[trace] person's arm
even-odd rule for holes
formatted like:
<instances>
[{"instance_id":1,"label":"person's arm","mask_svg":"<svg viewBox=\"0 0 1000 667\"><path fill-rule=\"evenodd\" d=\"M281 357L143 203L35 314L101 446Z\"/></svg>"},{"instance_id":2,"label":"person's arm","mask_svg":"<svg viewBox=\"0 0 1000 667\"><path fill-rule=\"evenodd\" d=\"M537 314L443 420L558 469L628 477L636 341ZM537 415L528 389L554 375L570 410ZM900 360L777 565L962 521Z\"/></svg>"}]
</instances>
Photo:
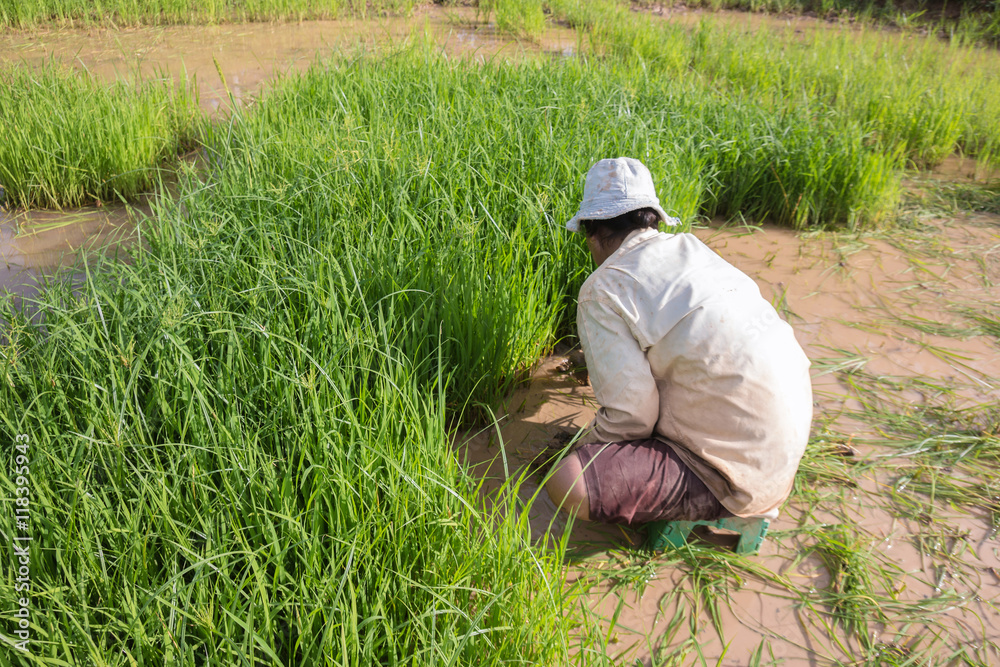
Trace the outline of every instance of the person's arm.
<instances>
[{"instance_id":1,"label":"person's arm","mask_svg":"<svg viewBox=\"0 0 1000 667\"><path fill-rule=\"evenodd\" d=\"M577 316L578 330L586 357L591 382L600 408L591 427L591 433L584 434L588 441L613 442L627 440L645 439L651 437L659 416L659 394L645 354L624 319L608 304L595 300L584 300L579 303Z\"/></svg>"}]
</instances>

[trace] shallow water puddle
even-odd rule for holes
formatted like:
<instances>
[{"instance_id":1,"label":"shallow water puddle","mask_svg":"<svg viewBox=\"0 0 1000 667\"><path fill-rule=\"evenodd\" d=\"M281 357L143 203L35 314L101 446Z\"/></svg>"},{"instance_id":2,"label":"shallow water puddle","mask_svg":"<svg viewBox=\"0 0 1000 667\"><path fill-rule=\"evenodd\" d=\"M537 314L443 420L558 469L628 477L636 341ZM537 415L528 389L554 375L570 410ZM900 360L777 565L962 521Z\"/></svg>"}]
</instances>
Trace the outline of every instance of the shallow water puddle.
<instances>
[{"instance_id":1,"label":"shallow water puddle","mask_svg":"<svg viewBox=\"0 0 1000 667\"><path fill-rule=\"evenodd\" d=\"M25 211L11 212L0 209L0 294L9 293L22 298L36 295L41 276L50 274L61 268L74 266L98 253L127 257L127 249L135 240L134 216L136 210L120 206L106 206L62 211Z\"/></svg>"},{"instance_id":2,"label":"shallow water puddle","mask_svg":"<svg viewBox=\"0 0 1000 667\"><path fill-rule=\"evenodd\" d=\"M197 79L202 109L212 111L229 106L228 87L236 101L244 101L260 92L264 84L287 72L302 71L318 59L340 50L395 48L425 37L451 55L481 59L544 53L572 55L577 49L577 34L571 29L552 25L537 42L517 41L497 33L495 26L485 23L471 8L430 5L417 8L412 17L390 17L371 20L345 20L155 27L115 30L100 28L0 35L0 62L22 62L36 66L51 58L72 62L108 80L130 77L137 71L147 78L164 74L178 81L183 75Z\"/></svg>"},{"instance_id":3,"label":"shallow water puddle","mask_svg":"<svg viewBox=\"0 0 1000 667\"><path fill-rule=\"evenodd\" d=\"M921 180L938 180L950 182L982 183L1000 181L1000 167L991 167L985 163L975 159L956 155L950 155L943 160L927 174L921 176Z\"/></svg>"},{"instance_id":4,"label":"shallow water puddle","mask_svg":"<svg viewBox=\"0 0 1000 667\"><path fill-rule=\"evenodd\" d=\"M766 641L765 664L772 654L787 664L819 664L860 655L857 640L834 628L826 606L803 604L800 591L823 591L832 581L828 568L812 549L808 531L825 524L858 525L868 537L861 551L894 576L898 601L926 601L928 619L914 619L916 626L947 629L943 646L952 648L964 642L1000 641L996 611L989 604L1000 592L998 545L986 518L964 514L934 517L941 547L915 545L932 531L918 519L899 519L891 509L892 461L857 478L857 488L833 488L817 503L791 502L755 562L794 588L772 579L744 575L740 585L731 571L719 582L719 612L724 638L718 636L684 573L690 565L632 562L616 548L634 537L618 528L578 524L573 527L574 576L588 578L601 571L586 604L605 620L619 612L607 652L647 660L658 651L675 649L694 635L709 663L729 650L721 664L746 665L751 652ZM979 225L938 221L935 234L859 239L843 235L808 236L770 227L752 231L708 229L696 233L730 262L750 274L793 326L813 363L818 422L850 438L868 456L879 452L863 443L877 431L859 414L864 408L843 370L852 368L857 377L907 380L879 386L892 408L948 401L967 406L995 400L1000 382L1000 349L995 338L972 330L962 308L980 309L1000 303L1000 225L985 216ZM132 68L178 77L183 71L199 80L202 107L214 111L229 103L219 70L236 100L246 100L281 73L305 68L319 55L354 46L393 46L426 32L449 53L480 58L525 52L571 53L578 45L574 31L554 27L539 45L514 44L487 26L475 25L472 11L423 7L412 18L396 19L79 31L0 36L0 59L38 63L47 57L69 58L108 79L129 74ZM558 431L583 427L596 409L591 389L550 357L534 373L531 385L515 391L498 433L480 433L463 448L485 479L484 496L496 491L507 473L518 474ZM105 208L64 213L39 212L4 218L0 227L0 286L27 296L40 273L72 264L96 251L127 250L133 230L127 211ZM521 486L522 501L539 494L529 518L536 537L561 533L567 524L534 480ZM917 633L891 624L869 630L886 651ZM955 165L956 174L967 178L968 166Z\"/></svg>"},{"instance_id":5,"label":"shallow water puddle","mask_svg":"<svg viewBox=\"0 0 1000 667\"><path fill-rule=\"evenodd\" d=\"M759 555L746 561L762 569L756 574L715 562L685 562L667 554L649 561L619 548L641 537L616 527L575 524L570 540L574 554L570 577L590 584L585 606L603 623L608 654L649 664L668 653L697 662L693 639L708 664L743 665L763 645L763 663L822 665L857 660L873 650L889 656L946 656L963 649L989 663L1000 656L983 643L1000 644L1000 616L992 603L1000 594L1000 546L987 511L966 513L906 492L898 473L910 460L875 444L881 435L864 414L865 390L878 395L890 411L943 403L967 407L995 401L1000 383L1000 341L985 332L972 330L960 314L963 308L993 309L1000 300L1000 218L981 216L960 221L936 221L923 233L901 231L886 238L799 234L780 228L696 230L696 234L734 265L751 275L794 328L813 364L817 432L825 427L859 451L857 457L846 457L844 482L820 484L791 498ZM542 361L529 385L514 392L498 433L479 433L462 450L495 490L504 478L503 454L514 477L561 431L585 427L596 410L592 390L556 356ZM847 553L869 577L886 619L868 625L865 647L830 614L831 569L823 560L836 550L838 525L851 526L862 537ZM520 490L524 501L539 493L529 517L535 538L562 534L567 523L531 476ZM709 597L717 603L722 635L712 626ZM700 568L706 590L692 591L694 568ZM849 603L865 606L863 595ZM847 570L835 574L840 586Z\"/></svg>"},{"instance_id":6,"label":"shallow water puddle","mask_svg":"<svg viewBox=\"0 0 1000 667\"><path fill-rule=\"evenodd\" d=\"M545 54L568 56L576 52L578 35L572 30L552 25L537 42L517 41L500 34L471 8L430 5L417 8L412 17L391 17L378 19L154 27L114 30L103 28L58 30L0 34L0 61L38 66L50 58L73 63L109 81L133 76L137 72L144 77L168 76L178 81L184 75L198 82L201 108L209 112L229 108L231 96L238 103L248 103L264 86L286 73L305 69L316 60L344 49L392 49L426 37L450 55L480 59ZM120 211L94 208L63 212L3 212L0 240L0 290L6 288L20 295L34 294L39 270L69 265L81 256L78 249L108 246L108 242L120 243L128 235ZM21 223L22 233L15 239L15 222Z\"/></svg>"}]
</instances>

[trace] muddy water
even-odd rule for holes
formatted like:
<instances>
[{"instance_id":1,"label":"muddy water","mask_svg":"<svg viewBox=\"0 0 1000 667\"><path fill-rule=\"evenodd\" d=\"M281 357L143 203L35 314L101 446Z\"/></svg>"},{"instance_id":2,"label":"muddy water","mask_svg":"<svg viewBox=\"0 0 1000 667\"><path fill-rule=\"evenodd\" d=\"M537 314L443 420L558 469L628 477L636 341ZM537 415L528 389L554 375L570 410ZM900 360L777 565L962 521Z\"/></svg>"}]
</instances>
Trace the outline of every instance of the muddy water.
<instances>
[{"instance_id":1,"label":"muddy water","mask_svg":"<svg viewBox=\"0 0 1000 667\"><path fill-rule=\"evenodd\" d=\"M127 250L135 241L135 216L146 207L105 206L63 211L25 211L13 212L0 209L0 299L8 294L18 299L30 298L36 294L45 277L54 275L62 269L77 266L99 254L127 259Z\"/></svg>"},{"instance_id":2,"label":"muddy water","mask_svg":"<svg viewBox=\"0 0 1000 667\"><path fill-rule=\"evenodd\" d=\"M867 374L932 379L954 390L958 404L977 405L996 397L1000 375L1000 350L989 336L963 336L967 323L958 313L964 308L977 310L1000 299L1000 229L992 225L984 226L938 223L938 233L858 240L847 236L804 239L787 230L768 228L752 233L707 230L698 234L722 256L758 281L764 296L779 305L779 309L794 326L810 358L827 364L838 358L859 357ZM836 414L849 401L830 372L817 377L816 387L825 419ZM899 392L898 400L919 404L935 398L933 387L912 387Z\"/></svg>"},{"instance_id":3,"label":"muddy water","mask_svg":"<svg viewBox=\"0 0 1000 667\"><path fill-rule=\"evenodd\" d=\"M0 34L0 64L17 63L35 68L50 58L72 63L107 80L132 77L137 72L145 77L165 75L179 81L184 76L197 80L202 108L209 112L229 107L231 94L236 103L245 103L282 74L303 70L317 59L348 49L393 49L427 39L441 48L445 54L482 60L500 57L515 58L533 54L571 55L577 51L577 34L566 28L552 26L538 41L519 41L500 34L471 8L446 8L430 5L418 8L411 17L392 17L373 20L352 20L158 27L116 30L100 28ZM130 234L123 212L104 209L84 209L68 212L0 213L0 292L6 289L17 294L33 294L39 273L72 263L86 256L86 248L127 246Z\"/></svg>"},{"instance_id":4,"label":"muddy water","mask_svg":"<svg viewBox=\"0 0 1000 667\"><path fill-rule=\"evenodd\" d=\"M872 375L934 382L903 385L886 396L899 407L939 400L942 385L957 404L975 405L998 395L1000 356L995 340L982 335L954 335L964 322L955 309L1000 303L1000 226L996 219L980 218L979 224L938 222L937 234L892 238L809 237L770 227L757 230L707 229L696 232L718 253L756 279L765 297L777 303L814 363L817 421L853 437L861 450L874 429L855 413L861 406L832 366L846 359ZM388 19L376 22L323 22L79 31L0 36L0 58L37 64L47 57L70 58L106 78L161 71L177 78L183 71L199 80L202 107L215 111L229 102L217 65L237 101L246 100L281 73L306 68L316 57L350 45L394 46L427 33L450 54L480 58L542 52L569 54L577 47L577 37L570 30L554 29L538 44L518 44L500 37L487 25L475 25L472 12L428 7L410 19ZM681 568L650 563L651 577L641 592L597 580L585 606L607 620L622 605L608 652L647 661L656 646L673 647L695 633L710 664L729 647L723 665L745 665L761 641L768 641L770 655L787 664L823 664L860 655L853 640L834 641L829 617L802 605L789 589L752 576L728 588L733 605L721 605L722 640L700 612L691 612L691 595L670 596L677 588L691 585ZM956 642L1000 641L997 614L986 602L1000 594L998 546L984 518L957 514L947 524L967 533L961 557L965 567L949 576L941 558L915 548L913 536L927 527L897 518L886 509L885 490L892 479L883 469L861 478L857 489L835 490L819 510L791 504L771 530L788 531L821 523L847 523L864 528L873 560L894 573L901 600L941 600L941 591L953 591L964 600L934 606L935 619ZM588 423L596 409L591 388L577 376L557 370L561 360L551 357L536 370L531 385L515 392L499 430L471 437L463 452L485 478L484 496L495 493L508 471L516 474L559 430L575 430ZM129 213L113 208L69 212L8 215L0 222L0 285L25 296L33 293L39 275L81 261L96 252L126 251L133 236ZM818 556L801 553L805 540L790 533L768 541L756 562L790 582L796 591L822 590L830 579ZM579 524L572 527L573 576L592 580L595 571L620 571L618 547L637 538L621 528ZM560 535L567 523L532 479L519 489L525 502L538 495L529 516L535 536ZM676 610L700 618L700 628L664 634ZM892 627L871 629L878 641L902 643L916 631ZM943 178L982 179L965 162L944 165Z\"/></svg>"},{"instance_id":5,"label":"muddy water","mask_svg":"<svg viewBox=\"0 0 1000 667\"><path fill-rule=\"evenodd\" d=\"M642 538L621 528L579 524L572 527L573 576L592 584L584 605L605 622L611 655L648 664L655 651L676 648L695 636L708 664L747 665L753 651L765 642L764 665L773 657L787 665L821 665L858 660L864 653L859 644L834 623L818 595L831 581L807 531L830 523L859 527L876 588L901 602L925 605L926 618L886 611L892 622L868 628L873 641L887 651L920 650L913 642L922 635L930 655L947 655L962 645L971 651L985 641L1000 642L1000 617L991 603L1000 595L1000 544L987 517L942 509L930 525L925 518L906 519L888 498L896 474L891 458L857 478L855 487L833 488L814 506L790 501L755 561L785 583L745 574L724 584L732 604L721 603L722 638L714 629L681 567L655 560L638 563L619 549ZM899 381L879 394L896 410L945 399L960 407L997 399L1000 382L1000 347L994 337L960 331L968 323L956 315L956 309L993 307L1000 302L1000 218L981 216L960 221L935 221L926 233L899 233L891 238L800 235L780 228L697 230L696 234L732 264L749 274L792 326L813 363L817 429L824 425L850 438L863 456L882 457L886 451L867 443L879 433L857 413L859 401L832 365L848 358L869 374ZM558 432L586 426L596 410L592 390L579 376L561 371L562 357L544 359L527 386L514 393L498 433L479 434L464 445L463 452L495 488L505 476L500 453L507 455L509 470L516 475ZM538 494L529 519L537 538L564 532L567 523L532 477L520 489L525 501ZM644 586L613 586L611 577L638 570L649 580ZM933 644L930 633L944 629L942 644ZM950 325L954 330L926 330L928 323ZM987 663L1000 660L996 651L985 653ZM675 612L685 621L671 630ZM617 624L608 631L607 620L617 614Z\"/></svg>"},{"instance_id":6,"label":"muddy water","mask_svg":"<svg viewBox=\"0 0 1000 667\"><path fill-rule=\"evenodd\" d=\"M990 166L975 159L957 155L947 157L928 174L920 180L936 180L948 182L977 183L988 183L1000 181L1000 168Z\"/></svg>"},{"instance_id":7,"label":"muddy water","mask_svg":"<svg viewBox=\"0 0 1000 667\"><path fill-rule=\"evenodd\" d=\"M350 20L159 27L114 30L101 28L0 35L0 62L24 62L35 67L49 58L73 62L108 80L133 75L137 70L146 77L163 73L177 80L183 75L197 80L202 108L210 111L228 106L230 97L219 74L220 70L237 102L259 93L263 85L284 73L303 70L316 60L340 50L362 48L386 50L427 38L449 55L484 59L543 53L571 56L577 49L577 33L567 28L552 26L537 42L517 41L497 33L494 25L479 20L471 8L443 8L435 4L418 8L412 17L391 17L374 20Z\"/></svg>"}]
</instances>

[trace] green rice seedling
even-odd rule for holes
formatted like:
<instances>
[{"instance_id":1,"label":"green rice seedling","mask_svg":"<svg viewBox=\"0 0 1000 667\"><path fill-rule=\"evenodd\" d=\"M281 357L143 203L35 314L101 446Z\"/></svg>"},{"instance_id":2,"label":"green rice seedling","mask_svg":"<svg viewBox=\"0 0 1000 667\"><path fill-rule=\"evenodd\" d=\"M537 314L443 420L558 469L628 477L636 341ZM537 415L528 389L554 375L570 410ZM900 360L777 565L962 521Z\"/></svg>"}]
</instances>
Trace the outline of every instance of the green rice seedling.
<instances>
[{"instance_id":1,"label":"green rice seedling","mask_svg":"<svg viewBox=\"0 0 1000 667\"><path fill-rule=\"evenodd\" d=\"M644 62L675 77L690 73L713 80L773 110L802 106L812 114L830 113L857 121L872 132L871 139L889 156L900 154L920 166L933 165L955 149L995 161L1000 114L994 102L1000 88L992 55L956 44L950 46L927 40L905 40L866 31L817 31L805 39L788 32L778 39L770 28L741 33L706 18L696 30L690 33L655 18L635 15L623 19L621 5L611 0L584 3L576 0L552 0L547 3L553 13L586 31L599 52L639 54ZM630 46L640 39L643 49Z\"/></svg>"},{"instance_id":2,"label":"green rice seedling","mask_svg":"<svg viewBox=\"0 0 1000 667\"><path fill-rule=\"evenodd\" d=\"M983 331L977 326L970 327L967 322L938 322L922 316L899 314L892 314L890 322L895 325L905 327L928 335L950 337L964 340L971 337L982 335Z\"/></svg>"},{"instance_id":3,"label":"green rice seedling","mask_svg":"<svg viewBox=\"0 0 1000 667\"><path fill-rule=\"evenodd\" d=\"M362 291L373 303L385 298L410 313L414 358L424 358L441 343L448 360L470 370L460 391L488 404L504 392L516 369L533 363L585 272L585 256L560 224L572 214L579 178L597 155L641 154L662 186L661 197L674 213L689 221L700 211L725 213L773 211L776 219L815 225L839 219L852 223L851 210L879 210L878 191L862 180L796 211L785 208L786 196L770 174L795 170L821 143L821 134L800 134L785 144L770 135L783 121L662 81L647 79L636 93L620 88L622 70L602 64L568 63L490 67L428 61L404 54L379 63L367 61L315 70L267 97L259 113L225 128L211 148L221 169L211 191L227 217L297 213L296 227L319 225L315 233L328 237L361 264L386 268L384 273L365 273ZM731 184L714 164L723 159L732 164L732 174L742 173L736 154L766 162L772 150L788 165L773 171L760 164L762 186L735 201L725 196ZM797 200L810 181L787 185ZM461 274L447 294L434 287ZM521 270L526 265L549 267L546 275ZM841 197L875 196L868 206ZM481 377L492 377L501 384L483 387ZM393 99L408 99L406 108L390 104ZM318 223L339 220L335 228ZM736 137L724 131L741 127Z\"/></svg>"},{"instance_id":4,"label":"green rice seedling","mask_svg":"<svg viewBox=\"0 0 1000 667\"><path fill-rule=\"evenodd\" d=\"M28 29L51 24L72 26L93 24L119 26L290 20L325 19L386 13L405 14L412 12L414 0L271 0L241 0L237 2L225 0L107 0L97 3L80 0L0 0L0 25L20 29Z\"/></svg>"},{"instance_id":5,"label":"green rice seedling","mask_svg":"<svg viewBox=\"0 0 1000 667\"><path fill-rule=\"evenodd\" d=\"M938 188L935 193L939 198L951 204L954 209L972 212L984 212L994 214L1000 214L1000 185L947 184Z\"/></svg>"},{"instance_id":6,"label":"green rice seedling","mask_svg":"<svg viewBox=\"0 0 1000 667\"><path fill-rule=\"evenodd\" d=\"M802 462L790 504L801 512L799 529L770 536L783 542L795 536L798 553L811 552L821 557L832 578L831 586L817 591L800 591L808 623L814 624L820 636L832 639L856 664L935 664L961 652L967 638L978 635L976 611L968 609L973 627L969 632L941 622L937 615L954 605L962 606L983 587L973 548L961 531L941 528L957 510L986 519L986 526L995 528L996 406L989 403L960 410L949 407L950 392L943 386L935 399L930 381L923 392L930 404L915 408L903 401L895 403L894 393L917 385L904 379L866 374L862 358L835 350L830 359L819 359L819 372L836 372L852 389L850 396L862 401L863 409L850 412L852 418L875 426L880 435L860 441L865 447L865 457L845 456L840 447L852 441L827 429L812 439ZM870 535L841 523L832 527L816 524L841 511L846 518L869 506L912 521L919 529L909 537L929 559L925 574L904 574L883 555L877 555L873 547L886 534ZM907 577L924 578L938 591L934 597L914 601L900 599ZM969 654L969 664L988 664L995 659L994 649L984 646ZM865 476L879 481L878 492L865 493L859 483ZM835 623L826 623L821 605L829 608ZM878 628L877 637L864 630ZM831 485L828 493L821 492L824 484Z\"/></svg>"},{"instance_id":7,"label":"green rice seedling","mask_svg":"<svg viewBox=\"0 0 1000 667\"><path fill-rule=\"evenodd\" d=\"M1000 442L997 438L1000 427L1000 406L994 401L959 409L933 403L924 406L916 407L901 415L897 425L891 432L896 438L901 456L922 457L937 464L948 465L962 461L982 457L992 460L1000 456Z\"/></svg>"},{"instance_id":8,"label":"green rice seedling","mask_svg":"<svg viewBox=\"0 0 1000 667\"><path fill-rule=\"evenodd\" d=\"M830 576L830 582L822 595L824 603L829 606L838 622L854 634L867 650L871 650L868 628L871 622L888 622L885 610L878 600L881 596L876 592L873 574L882 570L873 561L870 553L866 551L861 538L843 525L829 527L816 533L818 540L813 548L821 558ZM887 589L892 590L891 579L881 582Z\"/></svg>"},{"instance_id":9,"label":"green rice seedling","mask_svg":"<svg viewBox=\"0 0 1000 667\"><path fill-rule=\"evenodd\" d=\"M964 473L964 468L958 471L950 469L943 471L934 466L912 464L899 466L898 476L890 490L892 502L899 514L925 524L931 524L939 521L942 510L960 510L987 517L990 525L997 528L1000 515L1000 492L993 483L957 479Z\"/></svg>"},{"instance_id":10,"label":"green rice seedling","mask_svg":"<svg viewBox=\"0 0 1000 667\"><path fill-rule=\"evenodd\" d=\"M488 16L492 13L498 30L503 33L535 40L541 35L545 28L546 20L540 3L535 0L488 0L478 3L479 8L485 12Z\"/></svg>"},{"instance_id":11,"label":"green rice seedling","mask_svg":"<svg viewBox=\"0 0 1000 667\"><path fill-rule=\"evenodd\" d=\"M157 169L190 145L201 123L194 89L187 81L152 80L141 82L104 84L87 74L49 63L38 70L9 66L0 71L0 131L5 139L0 145L0 184L6 192L6 206L41 207L75 206L96 201L131 199L150 188L156 180Z\"/></svg>"},{"instance_id":12,"label":"green rice seedling","mask_svg":"<svg viewBox=\"0 0 1000 667\"><path fill-rule=\"evenodd\" d=\"M939 616L942 612L966 603L967 597L960 592L940 590L936 596L914 600L900 599L906 575L899 566L876 556L870 544L881 539L852 530L843 524L817 524L784 533L797 533L803 547L793 564L812 554L819 556L831 579L820 589L799 590L801 609L808 611L809 632L819 639L830 641L856 664L876 665L891 664L922 664L919 659L935 659L965 642L953 628L942 627Z\"/></svg>"},{"instance_id":13,"label":"green rice seedling","mask_svg":"<svg viewBox=\"0 0 1000 667\"><path fill-rule=\"evenodd\" d=\"M810 361L815 372L813 377L824 375L830 373L852 373L860 371L871 361L870 357L837 349L827 348L840 355L836 357L813 357Z\"/></svg>"},{"instance_id":14,"label":"green rice seedling","mask_svg":"<svg viewBox=\"0 0 1000 667\"><path fill-rule=\"evenodd\" d=\"M634 154L650 166L666 208L689 224L704 215L767 217L800 227L874 224L892 213L899 160L884 155L865 125L803 106L777 111L691 80L672 81L629 57L481 65L449 61L417 49L382 57L340 58L288 79L204 135L207 171L184 170L176 201L164 201L140 230L144 243L133 265L97 264L78 288L58 284L36 301L45 321L31 321L4 303L0 318L12 323L0 359L1 439L29 433L36 451L32 480L35 579L44 659L111 664L309 664L335 657L353 664L605 664L613 630L580 612L562 567L567 542L534 546L514 477L489 509L453 452L451 425L486 415L566 326L578 286L591 267L582 243L561 227L576 208L586 167L599 157ZM953 598L910 604L893 599L889 568L873 558L859 534L838 527L802 535L833 572L834 586L818 593L800 590L750 558L692 546L657 559L657 565L683 568L690 635L717 628L730 591L752 576L783 585L789 600L834 610L839 637L883 620L925 619ZM794 502L816 501L802 487L848 488L867 467L902 460L981 474L998 459L995 434L963 412L901 413L883 396L904 383L867 373L859 356L836 350L819 368L845 376L892 448L893 459L845 456L843 436L823 432L810 443ZM656 645L655 665L706 659L695 640ZM917 642L864 644L867 662L911 660ZM648 554L622 567L617 588L641 588L653 569ZM583 622L580 654L571 653L570 625ZM0 580L0 604L14 605L10 578ZM969 492L955 476L939 486L951 493ZM0 487L12 488L10 460L3 460ZM16 531L6 514L0 531Z\"/></svg>"},{"instance_id":15,"label":"green rice seedling","mask_svg":"<svg viewBox=\"0 0 1000 667\"><path fill-rule=\"evenodd\" d=\"M934 558L942 562L953 572L965 570L967 564L964 559L970 557L975 558L974 550L970 544L970 531L947 525L939 525L930 527L926 530L913 535L912 540L923 555Z\"/></svg>"},{"instance_id":16,"label":"green rice seedling","mask_svg":"<svg viewBox=\"0 0 1000 667\"><path fill-rule=\"evenodd\" d=\"M873 466L871 461L861 459L849 439L827 431L819 434L810 439L800 464L793 491L796 496L812 494L822 487L832 487L838 489L858 487L857 478Z\"/></svg>"},{"instance_id":17,"label":"green rice seedling","mask_svg":"<svg viewBox=\"0 0 1000 667\"><path fill-rule=\"evenodd\" d=\"M666 24L657 30L648 30L649 23L646 17L630 12L626 4L614 2L580 2L576 0L546 0L544 4L555 16L582 30L588 35L591 48L598 53L616 56L634 64L643 63L653 64L675 76L683 73L689 61L686 45L686 30Z\"/></svg>"},{"instance_id":18,"label":"green rice seedling","mask_svg":"<svg viewBox=\"0 0 1000 667\"><path fill-rule=\"evenodd\" d=\"M625 550L612 552L609 567L595 570L584 578L593 595L618 599L610 618L596 619L603 627L590 629L583 646L596 655L604 654L619 634L635 635L637 630L619 625L620 611L645 593L648 582L665 569L679 569L683 574L676 586L664 590L651 626L656 632L647 634L639 645L648 652L650 665L718 664L715 658L707 657L702 645L713 641L704 634L715 634L723 647L728 644L722 614L724 608L732 605L732 594L746 586L750 580L767 583L775 588L775 596L798 600L799 592L790 580L760 564L753 558L691 542L682 548L652 555L646 550Z\"/></svg>"},{"instance_id":19,"label":"green rice seedling","mask_svg":"<svg viewBox=\"0 0 1000 667\"><path fill-rule=\"evenodd\" d=\"M590 264L582 243L562 227L577 205L582 176L595 158L635 154L650 166L667 209L689 223L705 211L777 211L775 218L796 222L787 200L805 198L809 179L768 180L808 161L825 144L839 161L833 126L820 123L809 133L786 132L788 120L694 87L647 75L615 61L476 65L447 61L418 49L380 58L339 59L291 78L204 135L207 171L183 170L176 200L164 200L140 230L144 242L131 266L98 261L82 285L56 284L35 302L45 321L29 321L5 302L2 318L15 326L0 358L0 431L6 441L27 432L35 443L32 484L38 631L44 657L99 662L311 663L333 653L358 664L567 663L571 600L562 587L561 548L536 549L516 503L486 510L452 450L449 424L476 417L469 406L492 406L550 345ZM810 211L880 211L870 183L852 179L842 193L827 192ZM746 568L733 560L697 576L709 597L696 608L711 610L726 567ZM742 166L760 171L759 195L733 181ZM0 603L12 605L13 586L0 582ZM11 488L10 461L4 461L0 485ZM9 513L0 530L14 532ZM109 612L107 599L126 601ZM809 215L800 224L826 223Z\"/></svg>"},{"instance_id":20,"label":"green rice seedling","mask_svg":"<svg viewBox=\"0 0 1000 667\"><path fill-rule=\"evenodd\" d=\"M996 79L988 69L974 65L976 54L955 49L949 53L933 42L902 42L876 34L816 33L804 44L795 40L773 40L763 31L746 38L749 43L727 44L722 48L705 49L697 67L743 89L757 90L756 94L772 98L776 104L798 103L831 107L839 113L871 125L877 139L888 151L901 150L918 165L933 165L955 149L968 144L970 151L989 154L996 118L985 98L973 87L966 87L967 79L978 77L980 84L995 90ZM714 42L715 30L711 30L706 41ZM962 84L955 81L954 77L963 76Z\"/></svg>"},{"instance_id":21,"label":"green rice seedling","mask_svg":"<svg viewBox=\"0 0 1000 667\"><path fill-rule=\"evenodd\" d=\"M149 246L130 264L100 264L77 291L56 283L36 304L45 314L44 328L3 307L18 329L3 349L4 382L0 426L6 442L21 432L30 436L35 656L124 665L139 662L233 664L320 662L334 654L353 664L424 664L438 660L465 664L548 663L566 658L558 552L535 553L516 518L492 515L476 505L474 486L453 457L445 421L450 372L423 384L420 363L400 355L399 339L409 324L389 302L365 302L357 264L328 245L281 222L218 217L188 189L181 189L187 204L160 211L159 227L145 230ZM12 489L12 458L7 455L0 484ZM13 581L0 583L0 599L13 605ZM10 513L0 520L6 535L15 532Z\"/></svg>"},{"instance_id":22,"label":"green rice seedling","mask_svg":"<svg viewBox=\"0 0 1000 667\"><path fill-rule=\"evenodd\" d=\"M983 333L991 336L1000 340L1000 312L984 309L962 308L958 311L963 313L969 319L977 323L977 328Z\"/></svg>"},{"instance_id":23,"label":"green rice seedling","mask_svg":"<svg viewBox=\"0 0 1000 667\"><path fill-rule=\"evenodd\" d=\"M921 182L918 191L908 193L906 207L917 216L934 217L952 217L966 213L977 213L1000 214L1000 186L981 184L957 183L934 181Z\"/></svg>"}]
</instances>

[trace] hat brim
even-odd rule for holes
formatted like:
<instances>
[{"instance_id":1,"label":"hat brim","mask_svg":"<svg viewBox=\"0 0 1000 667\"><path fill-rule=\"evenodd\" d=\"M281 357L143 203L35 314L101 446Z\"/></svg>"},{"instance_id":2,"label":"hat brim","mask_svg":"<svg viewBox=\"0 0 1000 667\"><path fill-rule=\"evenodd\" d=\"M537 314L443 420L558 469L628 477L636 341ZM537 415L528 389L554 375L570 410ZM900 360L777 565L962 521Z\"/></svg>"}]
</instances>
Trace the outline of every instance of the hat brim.
<instances>
[{"instance_id":1,"label":"hat brim","mask_svg":"<svg viewBox=\"0 0 1000 667\"><path fill-rule=\"evenodd\" d=\"M658 202L642 201L638 202L632 201L624 201L613 207L587 210L581 208L565 225L567 230L574 233L582 231L580 220L604 220L614 218L630 211L642 208L650 208L657 212L662 222L667 226L678 226L681 221L677 218L667 215Z\"/></svg>"}]
</instances>

